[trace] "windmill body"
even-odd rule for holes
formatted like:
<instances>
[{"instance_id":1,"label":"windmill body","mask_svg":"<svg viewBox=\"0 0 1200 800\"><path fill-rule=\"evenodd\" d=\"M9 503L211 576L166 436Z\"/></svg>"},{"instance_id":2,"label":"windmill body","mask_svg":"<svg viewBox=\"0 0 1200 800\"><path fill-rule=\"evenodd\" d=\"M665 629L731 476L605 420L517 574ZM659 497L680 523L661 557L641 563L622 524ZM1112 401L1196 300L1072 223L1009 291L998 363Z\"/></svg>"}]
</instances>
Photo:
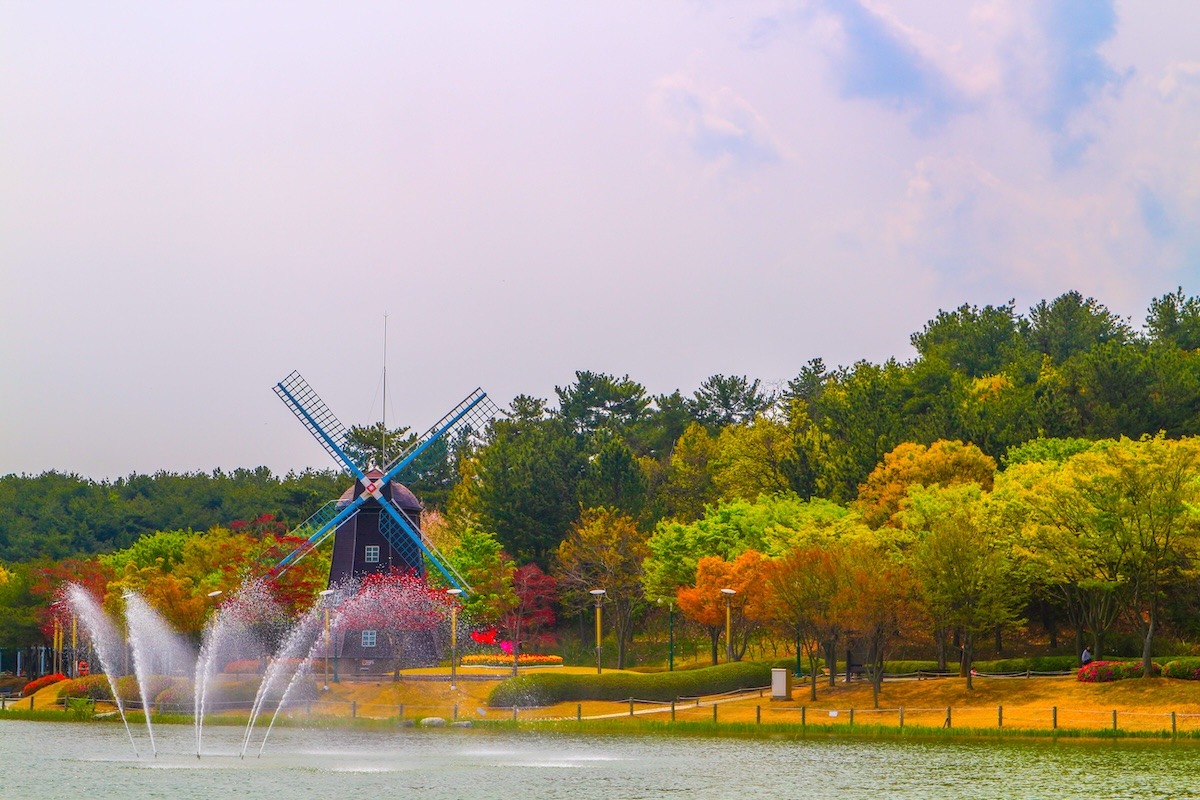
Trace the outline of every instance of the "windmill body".
<instances>
[{"instance_id":1,"label":"windmill body","mask_svg":"<svg viewBox=\"0 0 1200 800\"><path fill-rule=\"evenodd\" d=\"M395 570L420 576L425 576L424 556L419 547L406 537L389 539L384 533L389 520L380 501L371 496L367 487L380 481L384 473L375 467L366 471L364 478L359 480L336 501L339 508L345 508L365 493L369 495L358 507L357 511L335 528L329 583L330 587L345 585L348 579L359 579L371 573L384 573ZM421 504L410 489L393 480L382 487L383 502L390 502L419 534Z\"/></svg>"}]
</instances>

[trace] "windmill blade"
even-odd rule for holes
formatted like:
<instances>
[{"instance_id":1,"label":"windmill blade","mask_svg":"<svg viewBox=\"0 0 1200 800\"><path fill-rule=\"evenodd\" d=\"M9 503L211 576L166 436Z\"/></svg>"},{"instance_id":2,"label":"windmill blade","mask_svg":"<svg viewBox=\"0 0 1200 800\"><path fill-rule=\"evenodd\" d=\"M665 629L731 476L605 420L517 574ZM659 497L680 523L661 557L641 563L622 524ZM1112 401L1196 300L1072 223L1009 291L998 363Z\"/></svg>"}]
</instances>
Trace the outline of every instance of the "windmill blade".
<instances>
[{"instance_id":1,"label":"windmill blade","mask_svg":"<svg viewBox=\"0 0 1200 800\"><path fill-rule=\"evenodd\" d=\"M381 504L386 513L380 515L380 531L396 551L401 552L415 545L421 552L441 573L452 586L469 594L473 591L466 582L440 554L435 555L434 550L430 544L426 543L421 535L403 513L388 500L382 499Z\"/></svg>"},{"instance_id":2,"label":"windmill blade","mask_svg":"<svg viewBox=\"0 0 1200 800\"><path fill-rule=\"evenodd\" d=\"M294 371L274 387L275 392L285 404L333 458L343 470L360 479L364 477L362 466L353 461L345 452L348 436L348 431L301 375Z\"/></svg>"},{"instance_id":3,"label":"windmill blade","mask_svg":"<svg viewBox=\"0 0 1200 800\"><path fill-rule=\"evenodd\" d=\"M400 454L384 471L382 482L386 483L401 476L436 440L453 433L462 433L468 436L480 436L490 420L501 413L484 391L478 388Z\"/></svg>"},{"instance_id":4,"label":"windmill blade","mask_svg":"<svg viewBox=\"0 0 1200 800\"><path fill-rule=\"evenodd\" d=\"M270 570L270 574L277 577L294 565L336 531L337 527L354 513L371 495L364 494L342 507L338 501L329 501L290 534L294 536L307 536L306 541L281 560Z\"/></svg>"}]
</instances>

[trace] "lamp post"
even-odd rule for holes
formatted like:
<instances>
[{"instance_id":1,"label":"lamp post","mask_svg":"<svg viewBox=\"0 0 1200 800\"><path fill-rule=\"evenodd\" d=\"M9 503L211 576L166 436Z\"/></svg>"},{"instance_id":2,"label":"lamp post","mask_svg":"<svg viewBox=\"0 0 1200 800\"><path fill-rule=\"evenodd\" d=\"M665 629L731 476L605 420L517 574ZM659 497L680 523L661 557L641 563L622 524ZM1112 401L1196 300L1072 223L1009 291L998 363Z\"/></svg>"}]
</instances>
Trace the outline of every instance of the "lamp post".
<instances>
[{"instance_id":1,"label":"lamp post","mask_svg":"<svg viewBox=\"0 0 1200 800\"><path fill-rule=\"evenodd\" d=\"M330 649L330 611L328 601L328 597L333 594L333 590L326 590L319 592L323 606L324 618L325 654L324 663L324 691L329 691L329 671Z\"/></svg>"},{"instance_id":2,"label":"lamp post","mask_svg":"<svg viewBox=\"0 0 1200 800\"><path fill-rule=\"evenodd\" d=\"M669 671L673 671L674 661L674 603L673 599L667 599L668 607L669 637L669 646L668 655ZM659 598L658 603L663 603L663 598Z\"/></svg>"},{"instance_id":3,"label":"lamp post","mask_svg":"<svg viewBox=\"0 0 1200 800\"><path fill-rule=\"evenodd\" d=\"M733 588L723 588L720 592L724 595L726 616L726 649L727 663L733 661L733 645L731 635L731 607L732 599L736 592Z\"/></svg>"},{"instance_id":4,"label":"lamp post","mask_svg":"<svg viewBox=\"0 0 1200 800\"><path fill-rule=\"evenodd\" d=\"M595 603L595 623L596 645L597 669L597 674L602 674L601 657L601 641L602 637L601 616L601 610L603 599L606 593L605 589L594 589L589 592L593 596Z\"/></svg>"},{"instance_id":5,"label":"lamp post","mask_svg":"<svg viewBox=\"0 0 1200 800\"><path fill-rule=\"evenodd\" d=\"M458 596L463 592L457 588L447 589L447 593L451 598L451 690L456 692L457 633Z\"/></svg>"}]
</instances>

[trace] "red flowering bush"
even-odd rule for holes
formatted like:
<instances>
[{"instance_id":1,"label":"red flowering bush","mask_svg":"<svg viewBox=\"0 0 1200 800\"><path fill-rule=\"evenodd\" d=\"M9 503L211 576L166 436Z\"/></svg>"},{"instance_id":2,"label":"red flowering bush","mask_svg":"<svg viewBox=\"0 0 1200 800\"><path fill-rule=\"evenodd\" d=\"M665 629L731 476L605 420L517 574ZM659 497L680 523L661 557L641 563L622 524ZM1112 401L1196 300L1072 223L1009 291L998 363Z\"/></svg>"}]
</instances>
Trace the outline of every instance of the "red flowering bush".
<instances>
[{"instance_id":1,"label":"red flowering bush","mask_svg":"<svg viewBox=\"0 0 1200 800\"><path fill-rule=\"evenodd\" d=\"M35 693L41 689L58 682L66 680L66 676L60 673L54 673L42 677L28 683L22 688L22 696L29 696Z\"/></svg>"},{"instance_id":2,"label":"red flowering bush","mask_svg":"<svg viewBox=\"0 0 1200 800\"><path fill-rule=\"evenodd\" d=\"M1142 661L1094 661L1080 668L1077 679L1082 682L1096 683L1111 682L1124 679L1142 677ZM1162 668L1157 664L1152 664L1152 676L1161 676Z\"/></svg>"}]
</instances>

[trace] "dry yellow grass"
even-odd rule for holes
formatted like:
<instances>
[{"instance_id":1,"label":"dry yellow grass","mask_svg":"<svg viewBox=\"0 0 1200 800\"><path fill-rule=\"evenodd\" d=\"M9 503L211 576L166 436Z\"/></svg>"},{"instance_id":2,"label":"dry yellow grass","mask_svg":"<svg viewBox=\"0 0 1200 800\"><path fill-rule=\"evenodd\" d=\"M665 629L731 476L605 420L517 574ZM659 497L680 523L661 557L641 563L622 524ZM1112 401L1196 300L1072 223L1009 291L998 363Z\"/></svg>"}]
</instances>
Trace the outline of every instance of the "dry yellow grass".
<instances>
[{"instance_id":1,"label":"dry yellow grass","mask_svg":"<svg viewBox=\"0 0 1200 800\"><path fill-rule=\"evenodd\" d=\"M791 701L774 701L755 692L736 698L704 698L699 702L676 704L675 720L712 721L714 701L719 722L800 724L802 717L807 725L899 725L902 710L904 726L942 727L949 706L954 728L1013 728L1049 730L1056 722L1059 729L1095 730L1112 728L1114 710L1120 730L1171 731L1172 718L1179 733L1200 731L1200 682L1165 679L1133 679L1104 684L1081 683L1073 676L1024 678L975 678L970 691L964 678L885 681L876 710L868 682L819 682L817 700L810 700L808 684L797 684ZM375 681L346 680L331 683L328 691L322 690L323 677L317 679L317 701L293 712L292 716L350 716L384 719L436 716L465 719L509 718L512 710L487 708L487 695L508 673L485 670L462 670L456 688L451 689L445 669L406 671L398 682L385 678ZM628 702L593 701L519 710L520 719L574 719L576 715L628 717ZM636 718L671 719L669 706L637 703ZM33 709L51 709L57 707L57 687L51 685L33 697ZM591 669L566 667L562 671L586 673ZM27 698L13 704L19 708L29 708ZM429 674L441 676L442 680L419 680ZM476 675L488 680L471 680Z\"/></svg>"}]
</instances>

